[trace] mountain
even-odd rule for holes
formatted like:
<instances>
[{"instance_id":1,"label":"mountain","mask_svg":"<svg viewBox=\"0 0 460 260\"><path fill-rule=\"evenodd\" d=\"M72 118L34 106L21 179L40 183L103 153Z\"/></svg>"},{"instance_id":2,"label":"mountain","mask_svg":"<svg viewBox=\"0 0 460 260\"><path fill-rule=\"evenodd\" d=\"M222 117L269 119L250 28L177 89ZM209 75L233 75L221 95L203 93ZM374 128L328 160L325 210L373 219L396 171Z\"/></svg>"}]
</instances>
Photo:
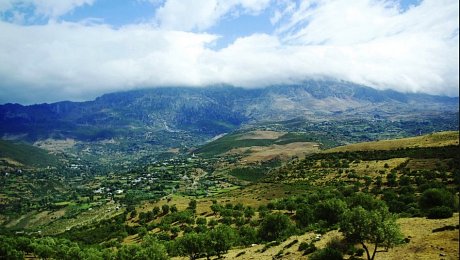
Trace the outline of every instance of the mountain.
<instances>
[{"instance_id":1,"label":"mountain","mask_svg":"<svg viewBox=\"0 0 460 260\"><path fill-rule=\"evenodd\" d=\"M170 131L183 131L213 135L229 131L243 124L253 122L286 120L298 117L321 119L335 118L339 115L370 117L375 116L393 118L410 114L423 114L458 111L458 98L445 97L422 94L405 94L389 90L381 91L367 87L345 82L323 81L310 81L300 85L286 85L255 89L247 89L232 87L186 88L157 88L107 94L89 102L63 102L25 106L17 104L0 105L0 135L4 138L17 137L32 141L48 138L72 138L84 140L92 140L105 139L137 132L161 130Z\"/></svg>"}]
</instances>

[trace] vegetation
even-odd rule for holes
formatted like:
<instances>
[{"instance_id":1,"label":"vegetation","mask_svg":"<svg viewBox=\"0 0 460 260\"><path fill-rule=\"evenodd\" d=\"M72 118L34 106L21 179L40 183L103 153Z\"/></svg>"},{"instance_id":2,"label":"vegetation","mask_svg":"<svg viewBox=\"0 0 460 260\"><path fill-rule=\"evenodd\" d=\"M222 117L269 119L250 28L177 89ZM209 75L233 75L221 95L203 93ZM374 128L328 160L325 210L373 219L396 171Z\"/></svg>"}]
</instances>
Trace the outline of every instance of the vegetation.
<instances>
[{"instance_id":1,"label":"vegetation","mask_svg":"<svg viewBox=\"0 0 460 260\"><path fill-rule=\"evenodd\" d=\"M348 241L361 244L366 252L367 258L369 260L373 260L378 251L378 247L383 247L387 250L401 242L403 237L396 222L396 217L390 214L387 208L383 207L375 210L368 211L360 206L358 206L346 212L342 217L341 224L340 223L341 230Z\"/></svg>"},{"instance_id":2,"label":"vegetation","mask_svg":"<svg viewBox=\"0 0 460 260\"><path fill-rule=\"evenodd\" d=\"M204 158L191 154L159 161L123 171L109 173L88 171L83 167L60 166L55 168L3 168L0 180L3 189L0 193L2 230L0 229L0 258L21 259L26 257L71 259L166 259L176 256L184 256L192 259L218 257L232 253L232 248L245 248L246 255L253 246L261 254L279 249L271 255L280 257L297 244L299 253L314 259L343 259L365 254L368 259L374 259L378 253L399 245L405 239L396 218L404 217L451 218L458 210L458 187L460 180L458 161L458 146L449 145L437 147L417 147L388 150L345 151L313 154L304 158L293 158L288 161L275 160L266 162L244 163L238 160L238 155L224 155L212 158ZM329 239L328 243L321 241L321 234L340 233L345 239ZM285 134L276 138L295 138Z\"/></svg>"},{"instance_id":3,"label":"vegetation","mask_svg":"<svg viewBox=\"0 0 460 260\"><path fill-rule=\"evenodd\" d=\"M8 159L26 166L37 167L57 166L58 162L58 158L44 150L24 143L16 143L9 141L4 140L0 140L0 159ZM4 163L8 164L8 160Z\"/></svg>"}]
</instances>

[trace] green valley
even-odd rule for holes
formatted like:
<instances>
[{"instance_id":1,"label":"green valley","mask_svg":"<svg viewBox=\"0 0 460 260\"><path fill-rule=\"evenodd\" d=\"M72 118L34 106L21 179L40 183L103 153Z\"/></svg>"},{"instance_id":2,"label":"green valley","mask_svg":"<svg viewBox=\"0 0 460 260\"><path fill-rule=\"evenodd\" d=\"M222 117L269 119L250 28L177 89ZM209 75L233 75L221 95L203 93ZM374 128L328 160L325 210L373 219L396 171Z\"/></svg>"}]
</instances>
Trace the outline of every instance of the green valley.
<instances>
[{"instance_id":1,"label":"green valley","mask_svg":"<svg viewBox=\"0 0 460 260\"><path fill-rule=\"evenodd\" d=\"M184 256L192 259L223 256L233 259L246 259L250 256L260 259L294 259L305 258L314 259L334 255L351 259L367 259L366 253L372 254L375 241L362 236L362 243L348 232L346 218L360 217L380 218L397 232L390 236L382 236L377 244L379 249L389 249L375 258L389 259L396 252L424 258L437 253L436 250L412 251L423 242L414 233L415 224L442 230L444 254L453 258L458 256L455 239L458 235L458 189L460 182L458 132L444 132L411 138L356 144L325 150L306 133L265 130L241 130L212 141L188 153L173 153L172 157L148 163L123 171L92 173L86 165L67 162L67 168L34 167L24 168L20 165L8 164L22 171L3 171L0 180L3 188L0 194L2 227L1 232L2 253L12 259L17 257L66 258L126 259L132 257L159 259ZM286 153L292 150L291 144L300 144L301 153ZM268 151L274 156L262 157L259 153ZM443 222L432 222L439 219Z\"/></svg>"}]
</instances>

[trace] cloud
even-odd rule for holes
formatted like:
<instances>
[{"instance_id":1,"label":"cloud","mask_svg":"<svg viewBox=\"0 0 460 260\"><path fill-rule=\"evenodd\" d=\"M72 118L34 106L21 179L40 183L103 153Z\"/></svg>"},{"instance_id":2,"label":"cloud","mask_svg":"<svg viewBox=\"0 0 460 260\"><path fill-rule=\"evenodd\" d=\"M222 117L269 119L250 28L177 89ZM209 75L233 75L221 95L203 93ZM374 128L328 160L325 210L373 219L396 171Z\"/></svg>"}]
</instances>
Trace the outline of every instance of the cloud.
<instances>
[{"instance_id":1,"label":"cloud","mask_svg":"<svg viewBox=\"0 0 460 260\"><path fill-rule=\"evenodd\" d=\"M162 28L167 29L191 31L194 30L203 31L215 25L221 19L230 13L233 16L238 16L240 12L251 14L256 14L268 7L270 0L197 0L193 1L167 0L164 5L156 10L154 21Z\"/></svg>"},{"instance_id":2,"label":"cloud","mask_svg":"<svg viewBox=\"0 0 460 260\"><path fill-rule=\"evenodd\" d=\"M80 6L87 5L92 5L95 0L3 0L0 4L0 17L10 11L11 17L10 21L15 22L23 22L24 16L41 17L48 18L54 20ZM18 17L22 17L22 19L17 19Z\"/></svg>"},{"instance_id":3,"label":"cloud","mask_svg":"<svg viewBox=\"0 0 460 260\"><path fill-rule=\"evenodd\" d=\"M187 32L177 29L169 29L149 24L128 25L117 28L102 24L58 22L27 26L0 21L0 79L0 102L49 102L67 99L85 100L107 92L144 87L167 86L204 86L222 83L246 87L261 87L274 84L295 83L311 78L335 78L372 86L381 89L389 88L402 91L458 96L459 76L459 43L458 28L459 10L457 1L426 1L404 12L391 2L355 0L357 1L314 1L279 6L279 17L273 21L277 29L274 34L257 33L244 37L240 37L227 47L217 50L211 47L220 36L202 32ZM254 4L252 11L262 10L263 6Z\"/></svg>"},{"instance_id":4,"label":"cloud","mask_svg":"<svg viewBox=\"0 0 460 260\"><path fill-rule=\"evenodd\" d=\"M36 99L43 99L47 101L70 97L74 99L85 98L109 91L120 90L137 87L157 85L196 85L200 83L195 72L198 58L204 50L205 45L215 40L216 36L205 34L199 34L176 31L164 31L156 29L149 25L126 26L119 29L114 29L105 25L86 25L75 23L60 23L32 26L22 26L0 22L0 29L8 41L0 41L0 58L4 61L0 65L0 76L3 80L0 89L18 85L17 90L23 93L36 92Z\"/></svg>"}]
</instances>

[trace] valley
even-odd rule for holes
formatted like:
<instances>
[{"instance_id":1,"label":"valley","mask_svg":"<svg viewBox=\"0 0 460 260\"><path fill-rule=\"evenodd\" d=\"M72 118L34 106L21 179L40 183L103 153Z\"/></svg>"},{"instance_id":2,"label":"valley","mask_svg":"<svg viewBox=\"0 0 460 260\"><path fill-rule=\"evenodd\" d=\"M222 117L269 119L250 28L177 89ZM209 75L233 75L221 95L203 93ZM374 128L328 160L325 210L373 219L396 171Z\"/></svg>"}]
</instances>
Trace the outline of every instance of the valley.
<instances>
[{"instance_id":1,"label":"valley","mask_svg":"<svg viewBox=\"0 0 460 260\"><path fill-rule=\"evenodd\" d=\"M424 259L441 256L445 259L458 259L459 187L460 183L458 117L458 98L378 91L347 83L333 84L320 93L321 83L310 83L305 86L248 90L226 87L197 90L158 89L109 94L92 101L80 103L70 102L25 106L10 104L0 106L0 204L0 256L9 259L214 259L222 257L230 259L369 259L377 247L376 259L392 259L398 255ZM350 222L367 231L357 234ZM429 102L421 106L416 100ZM232 92L231 100L223 97Z\"/></svg>"},{"instance_id":2,"label":"valley","mask_svg":"<svg viewBox=\"0 0 460 260\"><path fill-rule=\"evenodd\" d=\"M458 242L458 213L451 214L443 223L419 218L430 213L418 201L428 189L457 191L460 172L456 163L459 159L458 132L443 132L407 139L355 144L319 151L319 147L306 146L301 155L295 154L289 158L280 155L305 136L293 133L254 130L221 137L182 157L165 159L122 172L103 172L93 175L82 172L84 165L71 167L64 176L59 168L24 168L13 171L18 165L10 165L3 169L1 198L3 235L13 234L42 243L43 236L58 239L70 239L83 253L97 245L99 252L117 257L125 249L154 238L170 256L186 254L186 249L175 248L185 234L204 234L217 226L230 227L235 240L230 243L241 249L231 249L226 256L231 259L271 258L294 259L305 258L311 254L298 249L300 244L311 243L320 251L330 245L328 241L339 241L344 238L339 231L340 221L329 219L334 214L343 214L356 203L370 203L375 196L385 202L389 211L401 217L398 221L405 237L410 237L408 245L397 246L394 252L378 254L379 259L391 259L393 254L409 254L426 257L439 251L433 250L412 251L427 241L413 234L410 226L416 223L433 229L451 226L455 229L444 239L442 252L452 260L459 256L453 245ZM259 236L265 217L273 215L287 216L286 234L280 233L276 244ZM257 157L261 150L273 148L273 143L278 143L280 156L267 158ZM320 217L315 214L326 202L343 208L338 212L332 211ZM32 248L29 254L42 257L47 254ZM456 193L451 207L458 208L458 201ZM433 237L433 244L437 244L436 236L428 234L422 236ZM343 254L351 256L355 254L345 250ZM252 155L262 160L248 160ZM315 239L318 233L323 234L319 240ZM368 196L364 202L359 196ZM246 248L250 244L258 245Z\"/></svg>"}]
</instances>

